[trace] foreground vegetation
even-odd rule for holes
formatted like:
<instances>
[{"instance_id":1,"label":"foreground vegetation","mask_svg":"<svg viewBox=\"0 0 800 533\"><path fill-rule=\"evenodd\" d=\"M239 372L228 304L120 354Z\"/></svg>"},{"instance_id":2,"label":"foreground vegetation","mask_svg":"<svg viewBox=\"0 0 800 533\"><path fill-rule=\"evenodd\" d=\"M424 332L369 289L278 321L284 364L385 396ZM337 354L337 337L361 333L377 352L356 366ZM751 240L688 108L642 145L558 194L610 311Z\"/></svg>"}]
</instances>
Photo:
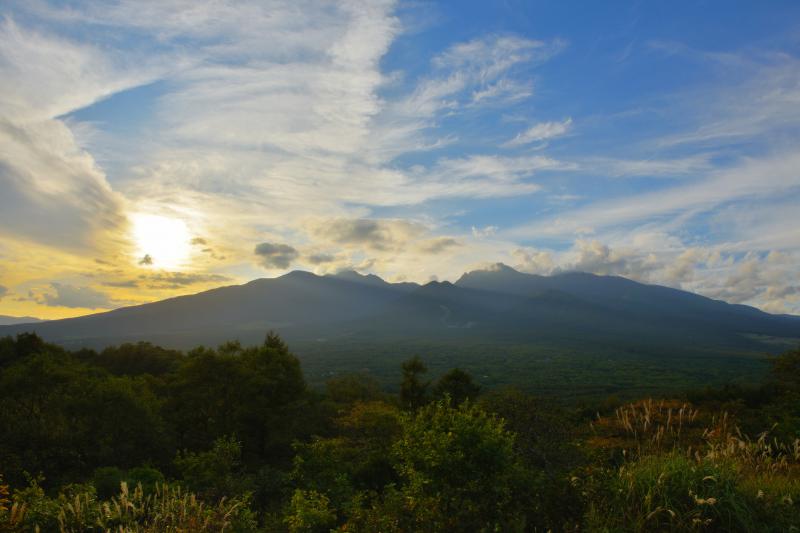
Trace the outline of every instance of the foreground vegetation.
<instances>
[{"instance_id":1,"label":"foreground vegetation","mask_svg":"<svg viewBox=\"0 0 800 533\"><path fill-rule=\"evenodd\" d=\"M611 398L591 406L562 404L513 389L481 390L468 373L454 368L430 382L423 360L408 359L397 372L397 395L388 395L376 382L360 374L330 379L323 394L307 388L299 363L279 337L270 334L262 346L244 347L235 343L183 353L141 343L105 349L68 352L31 334L0 341L0 531L124 532L275 531L305 532L644 531L800 531L800 349L773 359L773 371L760 386L707 389L669 398L622 403Z\"/></svg>"}]
</instances>

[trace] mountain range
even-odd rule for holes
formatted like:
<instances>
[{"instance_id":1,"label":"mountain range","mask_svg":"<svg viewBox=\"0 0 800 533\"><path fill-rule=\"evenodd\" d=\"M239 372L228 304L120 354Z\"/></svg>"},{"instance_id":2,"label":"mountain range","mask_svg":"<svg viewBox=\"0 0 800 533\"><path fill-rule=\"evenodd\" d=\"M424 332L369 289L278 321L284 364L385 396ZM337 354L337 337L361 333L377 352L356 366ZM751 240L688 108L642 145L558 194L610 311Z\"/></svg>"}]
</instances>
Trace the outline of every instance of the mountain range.
<instances>
[{"instance_id":1,"label":"mountain range","mask_svg":"<svg viewBox=\"0 0 800 533\"><path fill-rule=\"evenodd\" d=\"M0 326L10 325L25 324L30 323L41 322L42 320L34 317L26 316L21 317L4 315L0 315Z\"/></svg>"},{"instance_id":2,"label":"mountain range","mask_svg":"<svg viewBox=\"0 0 800 533\"><path fill-rule=\"evenodd\" d=\"M769 314L748 306L731 304L676 289L639 283L625 278L574 272L547 276L531 275L498 263L492 268L465 273L457 282L389 283L374 275L362 275L352 271L322 276L298 270L279 277L255 280L242 285L222 287L191 295L75 318L34 323L0 326L0 336L33 330L50 341L66 345L98 347L128 341L146 340L181 348L236 339L246 342L259 341L267 330L275 330L291 341L329 341L345 339L379 342L410 338L435 340L472 339L521 342L534 340L598 342L608 345L633 343L652 350L690 345L718 349L770 350L776 339L800 338L800 317Z\"/></svg>"}]
</instances>

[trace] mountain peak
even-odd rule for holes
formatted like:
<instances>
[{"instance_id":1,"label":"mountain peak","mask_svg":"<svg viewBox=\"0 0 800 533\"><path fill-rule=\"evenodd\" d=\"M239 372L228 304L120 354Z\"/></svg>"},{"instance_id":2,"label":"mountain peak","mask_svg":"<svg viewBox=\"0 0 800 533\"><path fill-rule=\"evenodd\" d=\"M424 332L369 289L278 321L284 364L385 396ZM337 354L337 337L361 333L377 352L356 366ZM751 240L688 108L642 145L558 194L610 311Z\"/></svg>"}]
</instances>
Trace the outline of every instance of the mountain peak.
<instances>
[{"instance_id":1,"label":"mountain peak","mask_svg":"<svg viewBox=\"0 0 800 533\"><path fill-rule=\"evenodd\" d=\"M472 280L479 278L512 278L522 276L527 276L527 274L522 273L503 263L498 262L481 269L479 269L464 273L456 282L456 285L462 285Z\"/></svg>"},{"instance_id":2,"label":"mountain peak","mask_svg":"<svg viewBox=\"0 0 800 533\"><path fill-rule=\"evenodd\" d=\"M381 278L373 274L362 274L352 269L343 270L331 275L332 274L327 275L330 277L358 283L365 283L379 285L387 284L387 282Z\"/></svg>"},{"instance_id":3,"label":"mountain peak","mask_svg":"<svg viewBox=\"0 0 800 533\"><path fill-rule=\"evenodd\" d=\"M302 270L294 270L282 275L278 277L278 279L282 278L287 279L304 279L317 278L318 276L311 272L306 271Z\"/></svg>"}]
</instances>

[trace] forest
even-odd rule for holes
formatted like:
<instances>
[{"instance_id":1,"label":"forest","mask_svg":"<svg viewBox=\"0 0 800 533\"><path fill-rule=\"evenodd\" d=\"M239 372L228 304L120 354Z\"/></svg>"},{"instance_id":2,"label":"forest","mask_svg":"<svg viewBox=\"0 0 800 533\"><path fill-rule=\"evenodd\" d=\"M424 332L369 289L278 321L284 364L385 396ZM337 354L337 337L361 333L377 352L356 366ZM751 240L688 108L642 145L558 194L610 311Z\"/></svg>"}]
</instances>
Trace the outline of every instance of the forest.
<instances>
[{"instance_id":1,"label":"forest","mask_svg":"<svg viewBox=\"0 0 800 533\"><path fill-rule=\"evenodd\" d=\"M94 350L67 350L28 333L0 339L0 532L314 532L775 531L800 530L800 348L770 358L771 370L760 383L725 385L624 401L614 397L575 401L566 389L563 395L538 396L514 387L486 386L459 367L433 376L422 354L405 360L396 370L396 387L388 390L368 374L345 374L329 379L322 388L308 386L299 361L280 337L271 332L260 346L244 346L237 341L183 352L141 342Z\"/></svg>"}]
</instances>

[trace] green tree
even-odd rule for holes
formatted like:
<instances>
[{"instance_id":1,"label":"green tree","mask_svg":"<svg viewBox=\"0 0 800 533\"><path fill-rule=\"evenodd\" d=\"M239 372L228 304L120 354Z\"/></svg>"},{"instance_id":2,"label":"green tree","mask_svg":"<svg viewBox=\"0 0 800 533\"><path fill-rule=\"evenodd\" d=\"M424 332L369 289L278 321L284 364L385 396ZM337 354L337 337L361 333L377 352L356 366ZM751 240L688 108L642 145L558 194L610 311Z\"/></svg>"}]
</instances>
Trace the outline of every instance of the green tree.
<instances>
[{"instance_id":1,"label":"green tree","mask_svg":"<svg viewBox=\"0 0 800 533\"><path fill-rule=\"evenodd\" d=\"M468 402L455 407L446 401L437 401L421 408L414 414L407 415L403 422L403 434L394 447L396 467L401 478L400 490L407 504L406 528L413 531L446 532L519 531L524 529L523 501L517 500L516 495L523 479L521 466L514 453L514 435L505 428L502 420L486 413Z\"/></svg>"},{"instance_id":2,"label":"green tree","mask_svg":"<svg viewBox=\"0 0 800 533\"><path fill-rule=\"evenodd\" d=\"M242 496L246 494L252 489L252 485L247 478L241 463L241 445L235 438L225 437L216 440L210 450L202 452L185 452L179 453L175 460L175 464L185 485L191 490L213 500L225 497Z\"/></svg>"},{"instance_id":3,"label":"green tree","mask_svg":"<svg viewBox=\"0 0 800 533\"><path fill-rule=\"evenodd\" d=\"M417 355L402 363L402 371L403 375L400 390L400 400L402 405L408 409L417 409L425 403L429 386L429 382L422 382L419 377L427 372L427 367Z\"/></svg>"},{"instance_id":4,"label":"green tree","mask_svg":"<svg viewBox=\"0 0 800 533\"><path fill-rule=\"evenodd\" d=\"M160 416L160 405L145 381L111 376L103 370L84 365L59 349L50 351L49 346L42 346L36 351L28 351L26 356L0 371L0 389L3 395L0 410L0 458L9 477L16 485L24 481L23 472L46 473L51 484L87 478L96 467L113 464L125 468L165 459L170 443Z\"/></svg>"},{"instance_id":5,"label":"green tree","mask_svg":"<svg viewBox=\"0 0 800 533\"><path fill-rule=\"evenodd\" d=\"M397 483L399 479L393 465L392 446L401 433L400 412L397 407L381 402L358 402L335 421L340 433L337 437L313 439L310 443L297 445L292 477L297 487L324 494L333 508L340 510L342 514L366 493L379 493L388 485Z\"/></svg>"},{"instance_id":6,"label":"green tree","mask_svg":"<svg viewBox=\"0 0 800 533\"><path fill-rule=\"evenodd\" d=\"M800 348L788 351L772 360L771 376L773 381L778 384L781 389L788 392L800 393Z\"/></svg>"},{"instance_id":7,"label":"green tree","mask_svg":"<svg viewBox=\"0 0 800 533\"><path fill-rule=\"evenodd\" d=\"M439 399L449 396L455 404L459 404L467 400L474 400L480 393L481 388L473 380L470 374L459 368L455 368L442 375L434 387L434 396Z\"/></svg>"},{"instance_id":8,"label":"green tree","mask_svg":"<svg viewBox=\"0 0 800 533\"><path fill-rule=\"evenodd\" d=\"M192 352L178 371L170 386L170 397L167 408L177 432L178 444L181 449L198 450L208 449L217 438L234 434L241 442L244 462L256 464L286 461L291 457L291 442L300 435L298 429L302 424L301 413L307 401L306 387L298 361L278 338L274 336L261 346L245 348L237 343L228 343L216 350L200 349Z\"/></svg>"}]
</instances>

